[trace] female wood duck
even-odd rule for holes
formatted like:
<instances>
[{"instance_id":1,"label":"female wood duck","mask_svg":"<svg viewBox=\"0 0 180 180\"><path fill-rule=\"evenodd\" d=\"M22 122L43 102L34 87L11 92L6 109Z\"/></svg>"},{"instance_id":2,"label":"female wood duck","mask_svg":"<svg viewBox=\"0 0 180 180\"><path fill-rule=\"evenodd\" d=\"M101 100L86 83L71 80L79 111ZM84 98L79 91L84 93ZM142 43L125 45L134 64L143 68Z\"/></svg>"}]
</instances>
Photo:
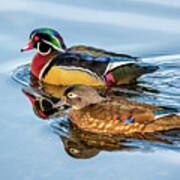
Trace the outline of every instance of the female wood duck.
<instances>
[{"instance_id":1,"label":"female wood duck","mask_svg":"<svg viewBox=\"0 0 180 180\"><path fill-rule=\"evenodd\" d=\"M82 85L74 85L69 87L65 90L64 95L60 101L52 107L58 107L62 105L66 105L73 106L69 114L69 118L73 124L75 124L79 128L89 132L111 134L127 134L139 132L142 133L161 131L174 129L176 128L180 128L180 116L172 114L178 112L173 109L167 109L134 101L130 101L125 98L119 97L101 97L94 88L88 86Z\"/></svg>"},{"instance_id":2,"label":"female wood duck","mask_svg":"<svg viewBox=\"0 0 180 180\"><path fill-rule=\"evenodd\" d=\"M34 57L31 64L31 71L34 76L43 82L50 84L56 85L60 85L83 84L95 86L102 86L114 84L127 84L133 81L137 78L143 74L148 73L154 72L158 68L155 66L148 66L140 64L138 66L138 58L127 55L113 53L91 47L85 46L74 46L70 48L67 48L62 38L58 32L52 29L46 28L40 28L34 30L30 35L30 39L29 43L27 47L22 49L21 51L26 51L34 48L38 50L38 53Z\"/></svg>"}]
</instances>

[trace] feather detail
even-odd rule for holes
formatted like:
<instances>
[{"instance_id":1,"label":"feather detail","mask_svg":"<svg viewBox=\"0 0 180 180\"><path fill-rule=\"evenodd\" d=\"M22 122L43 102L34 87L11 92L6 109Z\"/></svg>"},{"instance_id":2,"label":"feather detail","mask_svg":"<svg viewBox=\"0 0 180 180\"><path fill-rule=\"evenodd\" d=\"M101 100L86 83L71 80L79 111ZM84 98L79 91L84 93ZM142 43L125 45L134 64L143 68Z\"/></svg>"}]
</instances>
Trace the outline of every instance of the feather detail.
<instances>
[{"instance_id":1,"label":"feather detail","mask_svg":"<svg viewBox=\"0 0 180 180\"><path fill-rule=\"evenodd\" d=\"M104 74L106 74L106 73L115 69L121 66L131 64L135 62L132 61L124 61L120 62L117 62L109 63L106 69Z\"/></svg>"},{"instance_id":2,"label":"feather detail","mask_svg":"<svg viewBox=\"0 0 180 180\"><path fill-rule=\"evenodd\" d=\"M115 82L112 75L110 74L112 73L109 73L105 75L106 81L106 83L109 87L112 83L116 83Z\"/></svg>"},{"instance_id":3,"label":"feather detail","mask_svg":"<svg viewBox=\"0 0 180 180\"><path fill-rule=\"evenodd\" d=\"M180 112L176 111L178 110L170 109L166 109L162 110L156 110L152 112L155 114L155 120L166 116L175 115L176 113L176 116L179 112L180 114Z\"/></svg>"},{"instance_id":4,"label":"feather detail","mask_svg":"<svg viewBox=\"0 0 180 180\"><path fill-rule=\"evenodd\" d=\"M125 58L129 58L136 59L138 58L134 57L128 55L116 53L112 52L106 51L102 49L91 47L90 46L78 45L79 46L74 46L68 49L68 51L71 51L77 53L85 53L90 55L94 57L103 57L122 58L120 57Z\"/></svg>"},{"instance_id":5,"label":"feather detail","mask_svg":"<svg viewBox=\"0 0 180 180\"><path fill-rule=\"evenodd\" d=\"M156 66L141 66L137 65L134 63L129 62L129 63L124 65L118 66L114 66L110 64L107 66L110 66L106 68L105 74L110 73L111 73L112 78L113 76L114 83L119 85L122 84L128 84L132 82L138 78L140 76L147 73L153 72L158 69Z\"/></svg>"}]
</instances>

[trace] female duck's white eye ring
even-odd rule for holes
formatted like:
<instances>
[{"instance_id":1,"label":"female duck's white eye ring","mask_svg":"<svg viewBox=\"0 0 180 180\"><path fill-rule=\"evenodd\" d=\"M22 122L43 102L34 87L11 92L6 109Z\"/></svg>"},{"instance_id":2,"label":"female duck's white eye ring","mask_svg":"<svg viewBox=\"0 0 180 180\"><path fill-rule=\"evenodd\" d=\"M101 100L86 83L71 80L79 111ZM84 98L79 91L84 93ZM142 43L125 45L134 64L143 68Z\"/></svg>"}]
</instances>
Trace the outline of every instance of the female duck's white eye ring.
<instances>
[{"instance_id":1,"label":"female duck's white eye ring","mask_svg":"<svg viewBox=\"0 0 180 180\"><path fill-rule=\"evenodd\" d=\"M70 93L67 94L68 97L72 99L72 98L76 98L78 96L75 94L70 92Z\"/></svg>"}]
</instances>

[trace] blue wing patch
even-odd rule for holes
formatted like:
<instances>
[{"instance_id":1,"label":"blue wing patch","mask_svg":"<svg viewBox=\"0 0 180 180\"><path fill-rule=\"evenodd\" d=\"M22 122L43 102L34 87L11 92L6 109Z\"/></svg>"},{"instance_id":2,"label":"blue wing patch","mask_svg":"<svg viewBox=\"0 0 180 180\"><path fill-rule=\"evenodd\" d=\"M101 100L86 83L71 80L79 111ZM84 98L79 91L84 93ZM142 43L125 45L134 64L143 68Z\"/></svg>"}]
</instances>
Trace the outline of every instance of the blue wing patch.
<instances>
[{"instance_id":1,"label":"blue wing patch","mask_svg":"<svg viewBox=\"0 0 180 180\"><path fill-rule=\"evenodd\" d=\"M89 61L95 61L108 63L119 62L136 62L137 60L137 58L136 57L126 56L125 54L123 58L123 55L118 57L119 56L115 57L104 56L94 57L94 56L87 53L79 52L68 51L68 55L70 56L74 55L75 56L77 55L84 60Z\"/></svg>"}]
</instances>

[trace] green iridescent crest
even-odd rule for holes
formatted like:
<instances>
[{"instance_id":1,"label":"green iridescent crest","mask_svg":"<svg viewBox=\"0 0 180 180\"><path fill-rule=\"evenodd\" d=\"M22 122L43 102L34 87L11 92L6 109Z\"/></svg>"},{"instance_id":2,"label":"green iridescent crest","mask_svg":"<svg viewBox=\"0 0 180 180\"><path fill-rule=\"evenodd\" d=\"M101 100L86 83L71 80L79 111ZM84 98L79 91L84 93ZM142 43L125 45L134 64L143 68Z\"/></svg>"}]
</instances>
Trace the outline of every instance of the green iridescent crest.
<instances>
[{"instance_id":1,"label":"green iridescent crest","mask_svg":"<svg viewBox=\"0 0 180 180\"><path fill-rule=\"evenodd\" d=\"M63 49L63 52L66 48L66 47L61 36L60 35L57 31L49 28L39 28L37 29L36 29L33 31L32 32L30 35L30 39L33 39L34 36L37 35L41 38L43 39L41 40L48 44L50 45L57 50L62 51Z\"/></svg>"}]
</instances>

